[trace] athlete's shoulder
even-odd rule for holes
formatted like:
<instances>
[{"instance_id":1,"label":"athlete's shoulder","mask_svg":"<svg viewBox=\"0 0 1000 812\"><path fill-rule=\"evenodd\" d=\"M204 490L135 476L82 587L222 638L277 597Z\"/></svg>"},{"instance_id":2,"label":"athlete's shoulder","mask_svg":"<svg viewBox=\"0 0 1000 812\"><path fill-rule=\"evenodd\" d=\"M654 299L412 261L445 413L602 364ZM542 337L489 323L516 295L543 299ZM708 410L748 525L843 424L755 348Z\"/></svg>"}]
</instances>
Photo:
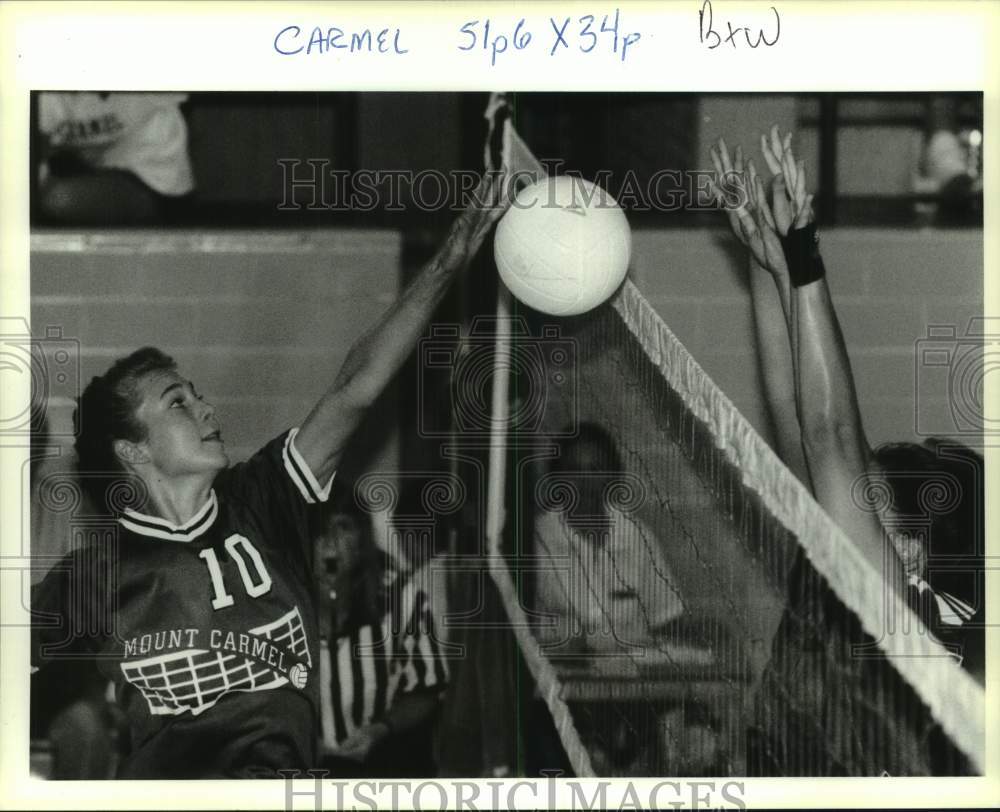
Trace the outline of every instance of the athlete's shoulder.
<instances>
[{"instance_id":1,"label":"athlete's shoulder","mask_svg":"<svg viewBox=\"0 0 1000 812\"><path fill-rule=\"evenodd\" d=\"M291 429L286 429L276 436L270 439L247 459L238 462L221 471L217 476L215 482L215 488L219 490L254 469L268 463L273 464L281 461L283 447L292 431Z\"/></svg>"},{"instance_id":2,"label":"athlete's shoulder","mask_svg":"<svg viewBox=\"0 0 1000 812\"><path fill-rule=\"evenodd\" d=\"M219 474L215 482L216 489L222 494L249 499L258 499L267 492L281 491L296 495L308 505L326 501L331 490L332 480L324 486L320 485L294 444L299 428L289 428L273 438L247 460L232 466Z\"/></svg>"}]
</instances>

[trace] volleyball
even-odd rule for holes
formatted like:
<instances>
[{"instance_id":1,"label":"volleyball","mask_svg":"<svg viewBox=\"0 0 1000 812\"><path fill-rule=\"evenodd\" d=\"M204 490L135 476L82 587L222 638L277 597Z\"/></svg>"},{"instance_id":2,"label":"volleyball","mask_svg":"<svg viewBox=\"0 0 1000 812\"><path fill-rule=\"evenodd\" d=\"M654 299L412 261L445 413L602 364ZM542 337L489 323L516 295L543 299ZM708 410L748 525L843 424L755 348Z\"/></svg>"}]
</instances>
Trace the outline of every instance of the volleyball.
<instances>
[{"instance_id":1,"label":"volleyball","mask_svg":"<svg viewBox=\"0 0 1000 812\"><path fill-rule=\"evenodd\" d=\"M495 260L502 280L512 294L526 305L550 315L569 316L587 312L607 300L621 284L627 272L631 253L631 233L625 214L613 197L600 187L578 177L563 176L544 179L522 189L498 225L494 243Z\"/></svg>"}]
</instances>

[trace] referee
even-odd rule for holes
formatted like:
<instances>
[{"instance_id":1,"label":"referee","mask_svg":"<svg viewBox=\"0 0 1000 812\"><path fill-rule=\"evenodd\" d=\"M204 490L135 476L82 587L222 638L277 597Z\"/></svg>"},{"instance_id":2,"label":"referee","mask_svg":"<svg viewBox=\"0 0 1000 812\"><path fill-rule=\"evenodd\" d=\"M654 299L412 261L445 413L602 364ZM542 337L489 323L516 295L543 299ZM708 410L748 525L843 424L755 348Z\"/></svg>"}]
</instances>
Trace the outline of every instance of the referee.
<instances>
[{"instance_id":1,"label":"referee","mask_svg":"<svg viewBox=\"0 0 1000 812\"><path fill-rule=\"evenodd\" d=\"M435 621L435 613L440 614L441 605L432 608L430 563L413 569L381 550L374 542L370 517L354 503L351 487L342 487L339 493L346 495L323 509L315 551L321 637L320 676L322 745L320 767L337 777L403 777L435 774L432 743L433 725L449 675Z\"/></svg>"}]
</instances>

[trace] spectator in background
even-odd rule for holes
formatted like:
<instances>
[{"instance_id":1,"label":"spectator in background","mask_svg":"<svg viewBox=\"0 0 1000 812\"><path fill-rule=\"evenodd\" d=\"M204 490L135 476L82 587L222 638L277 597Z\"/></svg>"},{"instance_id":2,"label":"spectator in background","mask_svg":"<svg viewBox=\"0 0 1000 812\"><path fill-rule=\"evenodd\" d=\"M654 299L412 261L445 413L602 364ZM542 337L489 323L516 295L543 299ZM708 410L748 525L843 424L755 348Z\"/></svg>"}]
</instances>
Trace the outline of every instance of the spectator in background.
<instances>
[{"instance_id":1,"label":"spectator in background","mask_svg":"<svg viewBox=\"0 0 1000 812\"><path fill-rule=\"evenodd\" d=\"M916 191L936 194L935 221L938 225L960 225L981 221L983 184L980 169L980 150L982 135L978 130L962 131L959 122L958 101L951 95L934 95L928 100L925 136L925 145L920 167L921 173L915 180Z\"/></svg>"},{"instance_id":2,"label":"spectator in background","mask_svg":"<svg viewBox=\"0 0 1000 812\"><path fill-rule=\"evenodd\" d=\"M613 652L652 642L670 623L681 616L685 607L659 547L660 541L637 517L620 509L634 496L613 438L598 424L582 423L576 437L564 442L548 476L540 483L535 531L536 554L548 560L536 574L536 609L556 618L556 632L546 636L553 642L571 641L585 651Z\"/></svg>"},{"instance_id":3,"label":"spectator in background","mask_svg":"<svg viewBox=\"0 0 1000 812\"><path fill-rule=\"evenodd\" d=\"M725 726L712 710L709 704L701 701L686 700L657 715L659 742L658 763L672 775L699 777L704 776L726 776L734 774L732 762L726 748Z\"/></svg>"},{"instance_id":4,"label":"spectator in background","mask_svg":"<svg viewBox=\"0 0 1000 812\"><path fill-rule=\"evenodd\" d=\"M187 127L180 106L187 98L186 93L40 92L38 102L38 124L41 161L38 180L38 213L49 222L78 225L135 225L172 220L195 186L188 151Z\"/></svg>"},{"instance_id":5,"label":"spectator in background","mask_svg":"<svg viewBox=\"0 0 1000 812\"><path fill-rule=\"evenodd\" d=\"M377 546L373 537L371 518L355 501L353 487L342 486L333 502L321 511L315 553L321 645L321 721L323 742L321 767L341 777L395 777L432 775L436 770L432 755L432 728L449 675L434 620L441 607L431 607L432 584L429 562L411 570Z\"/></svg>"}]
</instances>

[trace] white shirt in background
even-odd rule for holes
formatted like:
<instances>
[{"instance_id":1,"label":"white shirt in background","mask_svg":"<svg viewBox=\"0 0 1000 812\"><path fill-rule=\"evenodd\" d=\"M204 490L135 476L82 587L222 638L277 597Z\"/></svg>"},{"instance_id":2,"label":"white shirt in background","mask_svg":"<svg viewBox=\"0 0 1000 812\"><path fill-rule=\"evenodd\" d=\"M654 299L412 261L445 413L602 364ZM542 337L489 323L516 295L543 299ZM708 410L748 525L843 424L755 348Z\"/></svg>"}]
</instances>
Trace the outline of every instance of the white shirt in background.
<instances>
[{"instance_id":1,"label":"white shirt in background","mask_svg":"<svg viewBox=\"0 0 1000 812\"><path fill-rule=\"evenodd\" d=\"M179 106L188 96L183 93L145 93L41 92L39 98L39 127L54 148L73 149L88 164L98 169L117 169L132 172L158 194L178 197L193 190L194 182L188 149L187 127Z\"/></svg>"},{"instance_id":2,"label":"white shirt in background","mask_svg":"<svg viewBox=\"0 0 1000 812\"><path fill-rule=\"evenodd\" d=\"M650 642L656 635L657 629L684 612L684 606L674 579L658 546L658 540L642 522L615 509L610 510L611 523L603 540L595 544L570 527L562 512L545 512L539 515L535 523L536 555L541 556L536 581L537 610L557 616L556 629L542 635L550 640L561 635L577 636L581 633L588 647L596 651L610 651Z\"/></svg>"}]
</instances>

